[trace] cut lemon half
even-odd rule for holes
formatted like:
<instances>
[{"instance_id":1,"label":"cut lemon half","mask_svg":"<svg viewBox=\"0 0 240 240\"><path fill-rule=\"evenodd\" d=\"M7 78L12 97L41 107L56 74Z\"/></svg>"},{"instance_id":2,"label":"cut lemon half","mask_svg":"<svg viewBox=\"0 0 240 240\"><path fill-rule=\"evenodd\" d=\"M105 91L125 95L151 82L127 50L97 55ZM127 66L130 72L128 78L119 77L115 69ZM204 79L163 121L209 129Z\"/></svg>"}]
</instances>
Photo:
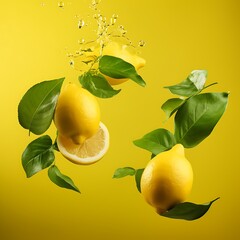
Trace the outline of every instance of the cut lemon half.
<instances>
[{"instance_id":1,"label":"cut lemon half","mask_svg":"<svg viewBox=\"0 0 240 240\"><path fill-rule=\"evenodd\" d=\"M101 121L99 127L99 128L96 134L91 137L87 139L81 144L75 144L71 139L59 134L57 138L57 140L58 148L62 155L73 163L83 165L88 165L96 162L102 158L106 153L109 147L109 133L107 128Z\"/></svg>"}]
</instances>

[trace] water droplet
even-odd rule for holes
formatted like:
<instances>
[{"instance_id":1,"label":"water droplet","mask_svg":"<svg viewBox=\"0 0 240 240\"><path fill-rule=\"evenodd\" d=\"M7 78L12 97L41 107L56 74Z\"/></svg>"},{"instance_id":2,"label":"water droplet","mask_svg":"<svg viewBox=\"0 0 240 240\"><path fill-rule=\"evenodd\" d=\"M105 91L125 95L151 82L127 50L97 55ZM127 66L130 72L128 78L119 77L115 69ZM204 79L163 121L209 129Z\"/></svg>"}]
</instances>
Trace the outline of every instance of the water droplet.
<instances>
[{"instance_id":1,"label":"water droplet","mask_svg":"<svg viewBox=\"0 0 240 240\"><path fill-rule=\"evenodd\" d=\"M98 4L102 1L100 0L92 0L91 7L95 10L99 9L98 8Z\"/></svg>"},{"instance_id":2,"label":"water droplet","mask_svg":"<svg viewBox=\"0 0 240 240\"><path fill-rule=\"evenodd\" d=\"M100 3L102 1L100 0L92 0L92 4L94 4L95 5Z\"/></svg>"},{"instance_id":3,"label":"water droplet","mask_svg":"<svg viewBox=\"0 0 240 240\"><path fill-rule=\"evenodd\" d=\"M67 53L67 57L73 57L73 54L71 53Z\"/></svg>"},{"instance_id":4,"label":"water droplet","mask_svg":"<svg viewBox=\"0 0 240 240\"><path fill-rule=\"evenodd\" d=\"M58 2L58 7L63 8L64 8L64 4L65 5L63 1L59 1L61 2Z\"/></svg>"},{"instance_id":5,"label":"water droplet","mask_svg":"<svg viewBox=\"0 0 240 240\"><path fill-rule=\"evenodd\" d=\"M122 24L121 26L120 24L119 29L122 36L126 34L127 32L127 31Z\"/></svg>"},{"instance_id":6,"label":"water droplet","mask_svg":"<svg viewBox=\"0 0 240 240\"><path fill-rule=\"evenodd\" d=\"M116 23L118 16L117 14L113 14L110 20L110 25L114 25Z\"/></svg>"},{"instance_id":7,"label":"water droplet","mask_svg":"<svg viewBox=\"0 0 240 240\"><path fill-rule=\"evenodd\" d=\"M138 44L139 47L144 47L146 44L147 43L143 40L140 40Z\"/></svg>"},{"instance_id":8,"label":"water droplet","mask_svg":"<svg viewBox=\"0 0 240 240\"><path fill-rule=\"evenodd\" d=\"M85 39L83 38L78 40L78 44L84 44L85 43Z\"/></svg>"},{"instance_id":9,"label":"water droplet","mask_svg":"<svg viewBox=\"0 0 240 240\"><path fill-rule=\"evenodd\" d=\"M70 60L69 64L71 65L69 66L74 66L74 61L72 60Z\"/></svg>"},{"instance_id":10,"label":"water droplet","mask_svg":"<svg viewBox=\"0 0 240 240\"><path fill-rule=\"evenodd\" d=\"M98 23L102 21L103 17L101 14L97 14L96 17L96 18L98 22Z\"/></svg>"},{"instance_id":11,"label":"water droplet","mask_svg":"<svg viewBox=\"0 0 240 240\"><path fill-rule=\"evenodd\" d=\"M41 5L43 7L47 6L46 5L46 3L45 2L41 2L40 6Z\"/></svg>"},{"instance_id":12,"label":"water droplet","mask_svg":"<svg viewBox=\"0 0 240 240\"><path fill-rule=\"evenodd\" d=\"M102 0L92 0L92 6L94 6L98 5L101 1Z\"/></svg>"},{"instance_id":13,"label":"water droplet","mask_svg":"<svg viewBox=\"0 0 240 240\"><path fill-rule=\"evenodd\" d=\"M81 18L78 22L78 28L80 29L85 25L85 21L82 19Z\"/></svg>"}]
</instances>

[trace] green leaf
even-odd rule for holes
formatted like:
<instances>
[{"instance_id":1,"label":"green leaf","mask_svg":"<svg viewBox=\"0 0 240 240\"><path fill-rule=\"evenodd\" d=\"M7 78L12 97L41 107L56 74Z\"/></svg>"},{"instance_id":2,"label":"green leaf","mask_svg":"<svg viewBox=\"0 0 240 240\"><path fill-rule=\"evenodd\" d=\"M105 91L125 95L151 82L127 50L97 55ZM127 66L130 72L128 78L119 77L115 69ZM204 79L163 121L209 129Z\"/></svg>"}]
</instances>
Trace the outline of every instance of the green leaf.
<instances>
[{"instance_id":1,"label":"green leaf","mask_svg":"<svg viewBox=\"0 0 240 240\"><path fill-rule=\"evenodd\" d=\"M204 87L208 73L206 70L196 70L192 71L190 75L188 77L189 80L194 83L195 87L199 90L201 91Z\"/></svg>"},{"instance_id":2,"label":"green leaf","mask_svg":"<svg viewBox=\"0 0 240 240\"><path fill-rule=\"evenodd\" d=\"M194 147L210 135L215 126L225 111L227 105L228 99L228 93L222 92L224 93L206 93L194 96L189 99L177 112L175 116L175 132L174 134L177 142L183 144L184 147L189 148Z\"/></svg>"},{"instance_id":3,"label":"green leaf","mask_svg":"<svg viewBox=\"0 0 240 240\"><path fill-rule=\"evenodd\" d=\"M60 151L58 147L57 140L57 138L52 146L53 150L60 152L58 151Z\"/></svg>"},{"instance_id":4,"label":"green leaf","mask_svg":"<svg viewBox=\"0 0 240 240\"><path fill-rule=\"evenodd\" d=\"M122 178L127 176L131 176L135 175L135 169L131 167L126 167L122 168L118 168L114 173L113 178Z\"/></svg>"},{"instance_id":5,"label":"green leaf","mask_svg":"<svg viewBox=\"0 0 240 240\"><path fill-rule=\"evenodd\" d=\"M165 217L177 219L190 220L195 220L201 217L208 211L214 201L215 202L218 198L214 199L214 200L204 204L198 204L187 202L181 203L177 205L168 211L161 214L160 215Z\"/></svg>"},{"instance_id":6,"label":"green leaf","mask_svg":"<svg viewBox=\"0 0 240 240\"><path fill-rule=\"evenodd\" d=\"M121 90L114 90L102 74L94 75L92 73L88 72L79 77L79 80L82 86L94 95L101 98L109 98L114 96L120 92Z\"/></svg>"},{"instance_id":7,"label":"green leaf","mask_svg":"<svg viewBox=\"0 0 240 240\"><path fill-rule=\"evenodd\" d=\"M161 152L171 149L176 143L175 139L172 133L166 129L160 128L161 129L157 129L145 135L140 139L133 141L134 144L139 147L149 151L154 154L156 155L160 153Z\"/></svg>"},{"instance_id":8,"label":"green leaf","mask_svg":"<svg viewBox=\"0 0 240 240\"><path fill-rule=\"evenodd\" d=\"M18 117L20 125L24 128L29 130L29 131L39 135L45 132L49 127L52 121L56 104L64 78L54 80L46 81L37 84L30 88L25 94L21 100L18 107Z\"/></svg>"},{"instance_id":9,"label":"green leaf","mask_svg":"<svg viewBox=\"0 0 240 240\"><path fill-rule=\"evenodd\" d=\"M178 98L170 98L172 99L168 99L161 107L162 109L165 113L167 117L168 118L169 118L184 104L186 100Z\"/></svg>"},{"instance_id":10,"label":"green leaf","mask_svg":"<svg viewBox=\"0 0 240 240\"><path fill-rule=\"evenodd\" d=\"M182 96L189 97L194 95L200 92L204 87L206 81L207 75L207 71L205 70L195 70L191 72L191 74L185 80L178 84L171 86L164 87L167 88L174 94Z\"/></svg>"},{"instance_id":11,"label":"green leaf","mask_svg":"<svg viewBox=\"0 0 240 240\"><path fill-rule=\"evenodd\" d=\"M132 80L141 86L143 86L143 88L146 84L145 82L140 75L139 76L134 66L120 58L115 57L107 55L105 55L101 57L99 61L99 68L100 72L104 74L113 78L119 79L124 78L128 78Z\"/></svg>"},{"instance_id":12,"label":"green leaf","mask_svg":"<svg viewBox=\"0 0 240 240\"><path fill-rule=\"evenodd\" d=\"M32 176L38 172L50 166L53 162L55 158L54 153L52 149L52 142L51 138L47 135L38 138L33 141L27 146L22 155L22 165L26 173L27 177L31 177Z\"/></svg>"},{"instance_id":13,"label":"green leaf","mask_svg":"<svg viewBox=\"0 0 240 240\"><path fill-rule=\"evenodd\" d=\"M156 155L152 153L150 159L153 159Z\"/></svg>"},{"instance_id":14,"label":"green leaf","mask_svg":"<svg viewBox=\"0 0 240 240\"><path fill-rule=\"evenodd\" d=\"M141 186L140 182L141 184L141 179L144 169L145 168L141 169L137 169L135 173L135 178L136 186L139 192L141 193Z\"/></svg>"},{"instance_id":15,"label":"green leaf","mask_svg":"<svg viewBox=\"0 0 240 240\"><path fill-rule=\"evenodd\" d=\"M48 175L51 181L57 185L58 186L64 188L73 190L80 193L79 189L77 188L72 180L72 179L67 176L62 174L59 170L56 165L54 165L50 167L48 171Z\"/></svg>"}]
</instances>

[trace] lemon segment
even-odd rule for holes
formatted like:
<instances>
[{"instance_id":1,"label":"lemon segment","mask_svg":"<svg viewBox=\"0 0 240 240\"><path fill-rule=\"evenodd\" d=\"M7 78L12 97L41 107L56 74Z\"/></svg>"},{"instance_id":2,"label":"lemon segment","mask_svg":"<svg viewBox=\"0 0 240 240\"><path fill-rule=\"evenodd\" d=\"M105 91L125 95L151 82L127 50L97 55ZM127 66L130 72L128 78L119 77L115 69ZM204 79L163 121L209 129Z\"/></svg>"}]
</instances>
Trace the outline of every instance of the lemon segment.
<instances>
[{"instance_id":1,"label":"lemon segment","mask_svg":"<svg viewBox=\"0 0 240 240\"><path fill-rule=\"evenodd\" d=\"M170 150L159 154L150 161L146 167L142 175L141 182L141 191L143 196L148 203L156 209L159 214L163 213L177 204L185 201L192 188L193 177L193 173L191 165L184 155L184 149L181 144L177 144Z\"/></svg>"},{"instance_id":2,"label":"lemon segment","mask_svg":"<svg viewBox=\"0 0 240 240\"><path fill-rule=\"evenodd\" d=\"M106 153L109 147L109 133L107 128L101 121L97 132L97 133L91 137L87 139L81 144L75 144L71 139L71 138L64 137L63 135L59 134L57 138L57 142L59 150L63 156L72 162L76 164L84 165L88 165L96 162L102 158Z\"/></svg>"}]
</instances>

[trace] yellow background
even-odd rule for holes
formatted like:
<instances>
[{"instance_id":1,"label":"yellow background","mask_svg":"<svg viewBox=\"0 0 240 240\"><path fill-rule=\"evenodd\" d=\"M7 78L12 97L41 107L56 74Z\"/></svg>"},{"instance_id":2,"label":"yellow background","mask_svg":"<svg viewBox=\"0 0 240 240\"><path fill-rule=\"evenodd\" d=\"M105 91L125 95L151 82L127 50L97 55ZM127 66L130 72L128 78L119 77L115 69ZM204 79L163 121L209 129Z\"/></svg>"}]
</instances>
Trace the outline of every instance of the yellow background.
<instances>
[{"instance_id":1,"label":"yellow background","mask_svg":"<svg viewBox=\"0 0 240 240\"><path fill-rule=\"evenodd\" d=\"M73 0L65 1L65 9L60 9L56 0L49 1L28 0L22 1L10 0L0 2L0 57L1 81L0 96L1 122L0 126L1 140L0 179L0 238L4 240L22 239L27 240L72 239L112 239L116 240L145 239L149 240L162 239L239 239L239 203L240 199L239 188L240 173L239 146L240 89L239 78L240 35L239 29L240 17L240 5L238 0L174 0L164 1L160 0L136 1L123 0L119 1L103 0L100 6L102 13L109 17L116 12L119 16L118 23L124 25L130 37L135 44L142 39L146 41L146 46L142 50L142 55L147 61L146 67L140 72L147 83L147 87L143 88L132 82L121 84L122 92L112 99L99 99L102 112L102 121L108 126L111 136L111 146L106 156L97 164L85 167L75 165L65 160L60 154L56 154L56 164L64 174L70 175L83 194L59 188L49 181L46 169L31 178L27 179L21 165L21 154L29 142L37 138L19 126L17 118L17 106L24 93L33 85L41 81L53 79L65 76L70 81L76 81L78 74L68 64L67 52L77 50L78 41L87 31L77 29L77 20L75 15L86 17L94 12L88 8L90 0ZM158 216L152 208L146 204L135 188L134 178L129 177L118 180L112 178L113 173L117 167L129 166L143 168L149 160L149 153L133 145L132 141L157 128L162 127L173 130L173 119L164 124L165 117L159 106L172 95L162 87L180 82L194 69L207 69L209 74L207 83L220 82L208 91L230 91L230 96L228 109L209 138L195 148L186 150L187 158L191 161L195 176L193 190L187 201L203 203L220 196L220 198L203 218L192 222L169 219ZM54 138L55 129L52 125L47 133Z\"/></svg>"}]
</instances>

